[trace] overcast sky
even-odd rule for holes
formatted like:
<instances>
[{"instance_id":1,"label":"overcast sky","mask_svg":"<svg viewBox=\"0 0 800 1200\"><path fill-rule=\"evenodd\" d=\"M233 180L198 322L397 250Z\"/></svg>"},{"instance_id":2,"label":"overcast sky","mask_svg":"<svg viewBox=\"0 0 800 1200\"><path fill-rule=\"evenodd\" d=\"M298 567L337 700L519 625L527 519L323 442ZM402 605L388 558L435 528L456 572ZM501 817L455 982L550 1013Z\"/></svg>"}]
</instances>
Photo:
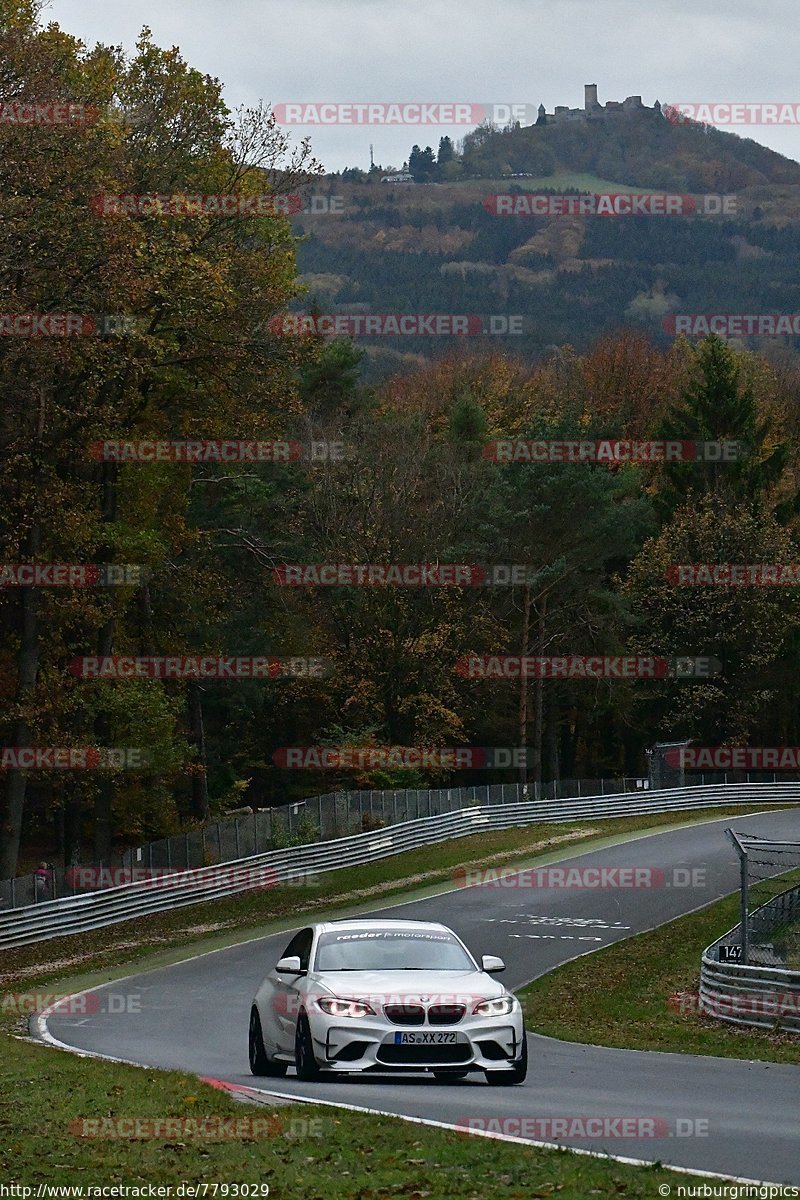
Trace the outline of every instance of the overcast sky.
<instances>
[{"instance_id":1,"label":"overcast sky","mask_svg":"<svg viewBox=\"0 0 800 1200\"><path fill-rule=\"evenodd\" d=\"M50 0L43 16L90 43L121 44L131 52L141 25L149 24L160 46L178 45L189 64L224 81L227 104L364 101L505 103L583 106L583 83L598 83L600 102L641 93L644 103L760 101L800 104L798 0L773 0L767 5L744 0L661 0L491 0L235 0ZM414 143L437 147L440 135L463 136L466 127L364 125L296 129L297 136L311 135L315 153L329 171L353 164L368 168L370 141L378 163L400 166ZM738 128L735 130L800 160L800 126Z\"/></svg>"}]
</instances>

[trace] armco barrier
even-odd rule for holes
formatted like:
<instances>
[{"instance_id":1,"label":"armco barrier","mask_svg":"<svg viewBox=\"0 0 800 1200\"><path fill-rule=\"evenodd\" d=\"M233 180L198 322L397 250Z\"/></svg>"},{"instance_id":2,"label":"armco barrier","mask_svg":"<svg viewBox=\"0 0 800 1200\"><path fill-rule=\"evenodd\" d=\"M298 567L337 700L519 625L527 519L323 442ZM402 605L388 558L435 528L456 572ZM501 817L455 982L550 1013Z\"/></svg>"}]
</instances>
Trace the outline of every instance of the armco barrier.
<instances>
[{"instance_id":1,"label":"armco barrier","mask_svg":"<svg viewBox=\"0 0 800 1200\"><path fill-rule=\"evenodd\" d=\"M273 886L306 876L369 863L409 850L483 830L498 830L540 822L558 823L726 806L739 803L754 804L800 803L800 784L715 785L553 801L533 801L467 808L437 816L423 818L331 841L277 850L220 865L133 883L85 895L40 903L0 914L0 950L88 930L257 888Z\"/></svg>"},{"instance_id":2,"label":"armco barrier","mask_svg":"<svg viewBox=\"0 0 800 1200\"><path fill-rule=\"evenodd\" d=\"M710 945L702 954L699 994L701 1008L705 1015L739 1025L781 1029L800 1033L800 971L751 962L758 954L758 943L751 946L750 963L720 962L720 947L740 945L741 926L737 925ZM773 898L750 915L749 922L767 933L771 912L781 921L786 913L800 913L800 886L795 886Z\"/></svg>"}]
</instances>

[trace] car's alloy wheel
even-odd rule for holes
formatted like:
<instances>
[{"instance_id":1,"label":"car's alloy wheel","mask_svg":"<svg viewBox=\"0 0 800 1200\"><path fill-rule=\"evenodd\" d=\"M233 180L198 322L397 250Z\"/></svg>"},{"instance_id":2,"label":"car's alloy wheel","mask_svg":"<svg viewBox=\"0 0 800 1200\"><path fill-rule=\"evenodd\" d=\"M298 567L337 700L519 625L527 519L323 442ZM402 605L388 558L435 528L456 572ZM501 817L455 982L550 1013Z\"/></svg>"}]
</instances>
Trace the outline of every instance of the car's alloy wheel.
<instances>
[{"instance_id":1,"label":"car's alloy wheel","mask_svg":"<svg viewBox=\"0 0 800 1200\"><path fill-rule=\"evenodd\" d=\"M493 1085L508 1086L523 1082L527 1076L528 1060L527 1040L523 1031L523 1045L521 1057L511 1070L487 1070L485 1074L488 1083Z\"/></svg>"},{"instance_id":2,"label":"car's alloy wheel","mask_svg":"<svg viewBox=\"0 0 800 1200\"><path fill-rule=\"evenodd\" d=\"M278 1077L284 1076L287 1071L287 1065L270 1059L267 1055L264 1047L262 1029L257 1009L253 1007L250 1014L249 1031L249 1060L251 1073L255 1075Z\"/></svg>"},{"instance_id":3,"label":"car's alloy wheel","mask_svg":"<svg viewBox=\"0 0 800 1200\"><path fill-rule=\"evenodd\" d=\"M298 1018L295 1041L295 1060L297 1076L300 1080L313 1081L320 1079L321 1072L314 1055L310 1026L306 1014L302 1012Z\"/></svg>"}]
</instances>

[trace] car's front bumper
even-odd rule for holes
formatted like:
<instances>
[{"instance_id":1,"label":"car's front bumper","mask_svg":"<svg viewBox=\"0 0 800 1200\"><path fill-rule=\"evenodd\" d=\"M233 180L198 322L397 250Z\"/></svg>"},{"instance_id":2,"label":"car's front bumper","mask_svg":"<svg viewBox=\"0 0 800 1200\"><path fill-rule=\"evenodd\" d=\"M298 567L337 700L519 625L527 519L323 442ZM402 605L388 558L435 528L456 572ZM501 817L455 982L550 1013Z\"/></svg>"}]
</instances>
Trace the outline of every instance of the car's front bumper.
<instances>
[{"instance_id":1,"label":"car's front bumper","mask_svg":"<svg viewBox=\"0 0 800 1200\"><path fill-rule=\"evenodd\" d=\"M511 1069L521 1056L524 1033L521 1012L517 1011L503 1017L466 1019L446 1029L424 1025L411 1028L388 1024L379 1018L332 1019L326 1022L312 1019L310 1023L315 1054L321 1067L337 1072L447 1069L494 1070ZM424 1035L421 1044L409 1045L398 1042L397 1034ZM454 1040L441 1041L440 1034L455 1035Z\"/></svg>"}]
</instances>

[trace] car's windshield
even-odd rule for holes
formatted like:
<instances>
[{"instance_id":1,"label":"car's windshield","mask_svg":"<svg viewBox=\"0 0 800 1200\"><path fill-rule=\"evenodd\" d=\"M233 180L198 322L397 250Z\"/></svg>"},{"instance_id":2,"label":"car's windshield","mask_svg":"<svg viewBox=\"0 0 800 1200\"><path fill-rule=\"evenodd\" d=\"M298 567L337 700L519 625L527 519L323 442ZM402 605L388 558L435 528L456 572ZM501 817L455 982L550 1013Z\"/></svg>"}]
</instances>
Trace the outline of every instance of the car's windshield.
<instances>
[{"instance_id":1,"label":"car's windshield","mask_svg":"<svg viewBox=\"0 0 800 1200\"><path fill-rule=\"evenodd\" d=\"M441 930L367 930L351 929L321 934L317 949L315 969L319 971L352 970L474 970L475 966L463 948L451 934Z\"/></svg>"}]
</instances>

